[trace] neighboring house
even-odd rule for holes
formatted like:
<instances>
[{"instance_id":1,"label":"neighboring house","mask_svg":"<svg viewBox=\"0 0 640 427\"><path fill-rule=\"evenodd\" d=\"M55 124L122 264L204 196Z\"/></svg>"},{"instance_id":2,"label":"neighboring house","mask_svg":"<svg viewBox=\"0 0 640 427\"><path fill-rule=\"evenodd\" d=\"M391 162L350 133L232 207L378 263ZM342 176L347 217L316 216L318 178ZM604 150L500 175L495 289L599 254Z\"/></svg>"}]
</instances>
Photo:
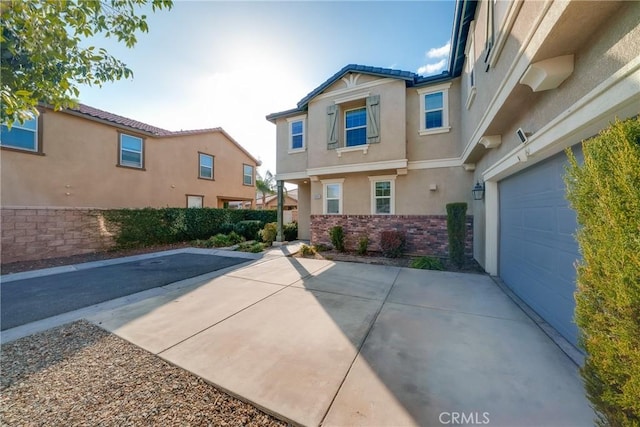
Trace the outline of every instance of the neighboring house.
<instances>
[{"instance_id":1,"label":"neighboring house","mask_svg":"<svg viewBox=\"0 0 640 427\"><path fill-rule=\"evenodd\" d=\"M352 245L358 235L367 234L375 239L380 229L404 229L412 252L442 254L442 241L428 236L440 234L446 202L468 202L473 225L473 256L489 274L496 275L571 343L577 343L577 329L573 321L575 278L574 264L580 255L574 238L576 219L565 198L564 173L566 147L580 153L579 142L594 135L616 118L624 119L640 113L640 2L480 1L457 0L448 70L439 76L422 77L409 72L353 65L348 65L301 100L294 109L267 116L277 127L277 179L299 185L299 235L314 242L325 241L328 226L342 224ZM481 200L473 200L471 189L479 183Z\"/></svg>"},{"instance_id":2,"label":"neighboring house","mask_svg":"<svg viewBox=\"0 0 640 427\"><path fill-rule=\"evenodd\" d=\"M298 189L293 189L285 192L284 199L283 210L296 210L298 206ZM265 197L265 202L263 207L263 203L262 196L259 192L256 201L256 205L257 209L277 209L278 205L277 200L277 195L269 195Z\"/></svg>"},{"instance_id":3,"label":"neighboring house","mask_svg":"<svg viewBox=\"0 0 640 427\"><path fill-rule=\"evenodd\" d=\"M16 123L10 131L3 125L0 138L2 183L1 188L1 203L3 208L20 206L37 207L133 208L156 207L225 207L231 202L246 202L251 206L254 200L256 167L261 163L221 128L172 132L81 104L76 108L56 112L41 106L39 117L23 124Z\"/></svg>"}]
</instances>

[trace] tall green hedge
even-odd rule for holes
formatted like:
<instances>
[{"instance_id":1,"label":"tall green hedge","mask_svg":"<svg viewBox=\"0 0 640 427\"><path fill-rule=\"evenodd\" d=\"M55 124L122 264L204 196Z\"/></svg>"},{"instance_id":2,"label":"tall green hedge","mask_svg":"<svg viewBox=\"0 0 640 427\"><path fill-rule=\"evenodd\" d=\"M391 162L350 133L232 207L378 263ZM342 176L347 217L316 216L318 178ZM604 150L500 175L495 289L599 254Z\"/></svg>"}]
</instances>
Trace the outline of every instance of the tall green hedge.
<instances>
[{"instance_id":1,"label":"tall green hedge","mask_svg":"<svg viewBox=\"0 0 640 427\"><path fill-rule=\"evenodd\" d=\"M577 236L582 259L577 266L577 283L575 320L581 331L581 345L587 354L584 366L581 371L589 399L599 413L599 425L640 426L640 120L636 118L622 122L618 121L596 137L583 143L584 162L581 166L571 151L566 151L570 163L565 180L568 192L568 198L576 212L579 225Z\"/></svg>"},{"instance_id":2,"label":"tall green hedge","mask_svg":"<svg viewBox=\"0 0 640 427\"><path fill-rule=\"evenodd\" d=\"M119 247L133 247L180 242L198 239L206 239L216 234L227 232L230 224L235 224L245 221L261 221L255 228L259 229L267 223L276 221L276 210L237 210L210 208L197 209L193 208L145 208L143 209L132 209L110 210L105 213L105 218L119 230L115 240Z\"/></svg>"},{"instance_id":3,"label":"tall green hedge","mask_svg":"<svg viewBox=\"0 0 640 427\"><path fill-rule=\"evenodd\" d=\"M446 205L447 215L447 223L449 254L450 260L455 266L462 267L465 261L464 249L465 251L466 229L466 218L467 204L463 202L458 203L451 203Z\"/></svg>"}]
</instances>

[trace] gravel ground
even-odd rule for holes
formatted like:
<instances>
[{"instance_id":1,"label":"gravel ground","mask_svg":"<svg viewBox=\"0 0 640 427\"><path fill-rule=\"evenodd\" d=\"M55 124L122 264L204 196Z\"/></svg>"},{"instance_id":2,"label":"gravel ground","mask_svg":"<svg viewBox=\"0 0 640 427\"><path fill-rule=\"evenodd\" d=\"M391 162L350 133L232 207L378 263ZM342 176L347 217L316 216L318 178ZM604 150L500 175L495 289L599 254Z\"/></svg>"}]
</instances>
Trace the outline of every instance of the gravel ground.
<instances>
[{"instance_id":1,"label":"gravel ground","mask_svg":"<svg viewBox=\"0 0 640 427\"><path fill-rule=\"evenodd\" d=\"M190 373L174 366L118 337L86 321L79 321L1 345L0 419L3 426L137 426L142 425L183 426L281 426L286 424L252 406L222 392Z\"/></svg>"}]
</instances>

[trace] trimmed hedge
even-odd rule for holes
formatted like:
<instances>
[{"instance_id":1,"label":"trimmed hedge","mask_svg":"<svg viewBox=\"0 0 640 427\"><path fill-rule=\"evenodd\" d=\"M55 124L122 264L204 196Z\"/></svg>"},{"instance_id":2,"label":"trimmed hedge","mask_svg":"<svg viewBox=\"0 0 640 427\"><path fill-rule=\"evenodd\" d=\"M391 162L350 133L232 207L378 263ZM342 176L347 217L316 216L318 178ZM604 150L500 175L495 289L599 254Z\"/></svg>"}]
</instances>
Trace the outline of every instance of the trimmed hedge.
<instances>
[{"instance_id":1,"label":"trimmed hedge","mask_svg":"<svg viewBox=\"0 0 640 427\"><path fill-rule=\"evenodd\" d=\"M188 241L198 239L205 239L220 233L226 234L231 231L235 231L250 240L255 240L258 231L267 223L276 221L276 211L268 210L261 211L253 210L236 210L212 208L203 208L199 209L191 208L146 208L142 209L130 209L110 210L105 212L105 218L119 230L115 240L118 247L137 247ZM239 226L248 222L255 224Z\"/></svg>"},{"instance_id":2,"label":"trimmed hedge","mask_svg":"<svg viewBox=\"0 0 640 427\"><path fill-rule=\"evenodd\" d=\"M577 283L575 320L581 331L580 344L587 354L581 373L584 380L588 397L598 413L598 424L616 426L640 426L640 118L635 118L622 122L618 121L595 138L582 142L584 161L581 166L570 149L566 151L569 161L565 178L568 199L576 212L579 225L577 237L582 258L577 265Z\"/></svg>"},{"instance_id":3,"label":"trimmed hedge","mask_svg":"<svg viewBox=\"0 0 640 427\"><path fill-rule=\"evenodd\" d=\"M447 224L449 253L450 261L455 265L459 267L463 267L465 260L464 252L465 246L465 236L467 203L462 202L460 203L451 203L446 205L447 215Z\"/></svg>"}]
</instances>

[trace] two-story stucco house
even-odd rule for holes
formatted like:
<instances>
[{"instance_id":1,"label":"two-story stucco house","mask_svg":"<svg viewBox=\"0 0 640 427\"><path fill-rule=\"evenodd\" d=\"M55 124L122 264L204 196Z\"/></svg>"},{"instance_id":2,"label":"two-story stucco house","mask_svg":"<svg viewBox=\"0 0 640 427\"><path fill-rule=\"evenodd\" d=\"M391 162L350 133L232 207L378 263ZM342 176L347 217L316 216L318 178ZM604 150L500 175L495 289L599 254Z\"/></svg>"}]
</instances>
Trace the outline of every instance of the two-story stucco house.
<instances>
[{"instance_id":1,"label":"two-story stucco house","mask_svg":"<svg viewBox=\"0 0 640 427\"><path fill-rule=\"evenodd\" d=\"M238 204L255 205L255 169L260 163L221 128L173 132L80 104L76 109L55 111L43 106L38 117L22 124L16 123L10 130L3 124L0 136L0 189L2 246L0 256L2 263L67 256L107 249L113 245L113 236L105 225L103 210L116 208L175 207L223 207Z\"/></svg>"},{"instance_id":2,"label":"two-story stucco house","mask_svg":"<svg viewBox=\"0 0 640 427\"><path fill-rule=\"evenodd\" d=\"M56 111L41 106L39 116L22 124L16 122L10 131L4 124L0 138L2 183L1 188L1 203L3 208L22 207L142 208L147 207L222 207L229 202L244 201L252 204L255 199L255 169L261 163L221 128L181 131L173 132L80 104L76 109Z\"/></svg>"},{"instance_id":3,"label":"two-story stucco house","mask_svg":"<svg viewBox=\"0 0 640 427\"><path fill-rule=\"evenodd\" d=\"M574 264L580 255L574 237L577 218L566 202L564 181L565 149L570 147L579 154L581 141L595 135L614 120L636 116L640 109L640 2L457 0L455 9L449 68L442 75L422 77L409 72L349 64L301 100L295 108L267 116L277 127L277 179L299 185L299 235L314 242L325 241L328 227L340 223L353 243L359 234L375 238L381 229L398 229L406 232L410 251L431 254L443 253L442 216L448 202L468 202L473 257L491 274L498 277L573 345L577 343L577 329L573 321L575 278ZM476 201L471 192L477 183L480 190Z\"/></svg>"}]
</instances>

